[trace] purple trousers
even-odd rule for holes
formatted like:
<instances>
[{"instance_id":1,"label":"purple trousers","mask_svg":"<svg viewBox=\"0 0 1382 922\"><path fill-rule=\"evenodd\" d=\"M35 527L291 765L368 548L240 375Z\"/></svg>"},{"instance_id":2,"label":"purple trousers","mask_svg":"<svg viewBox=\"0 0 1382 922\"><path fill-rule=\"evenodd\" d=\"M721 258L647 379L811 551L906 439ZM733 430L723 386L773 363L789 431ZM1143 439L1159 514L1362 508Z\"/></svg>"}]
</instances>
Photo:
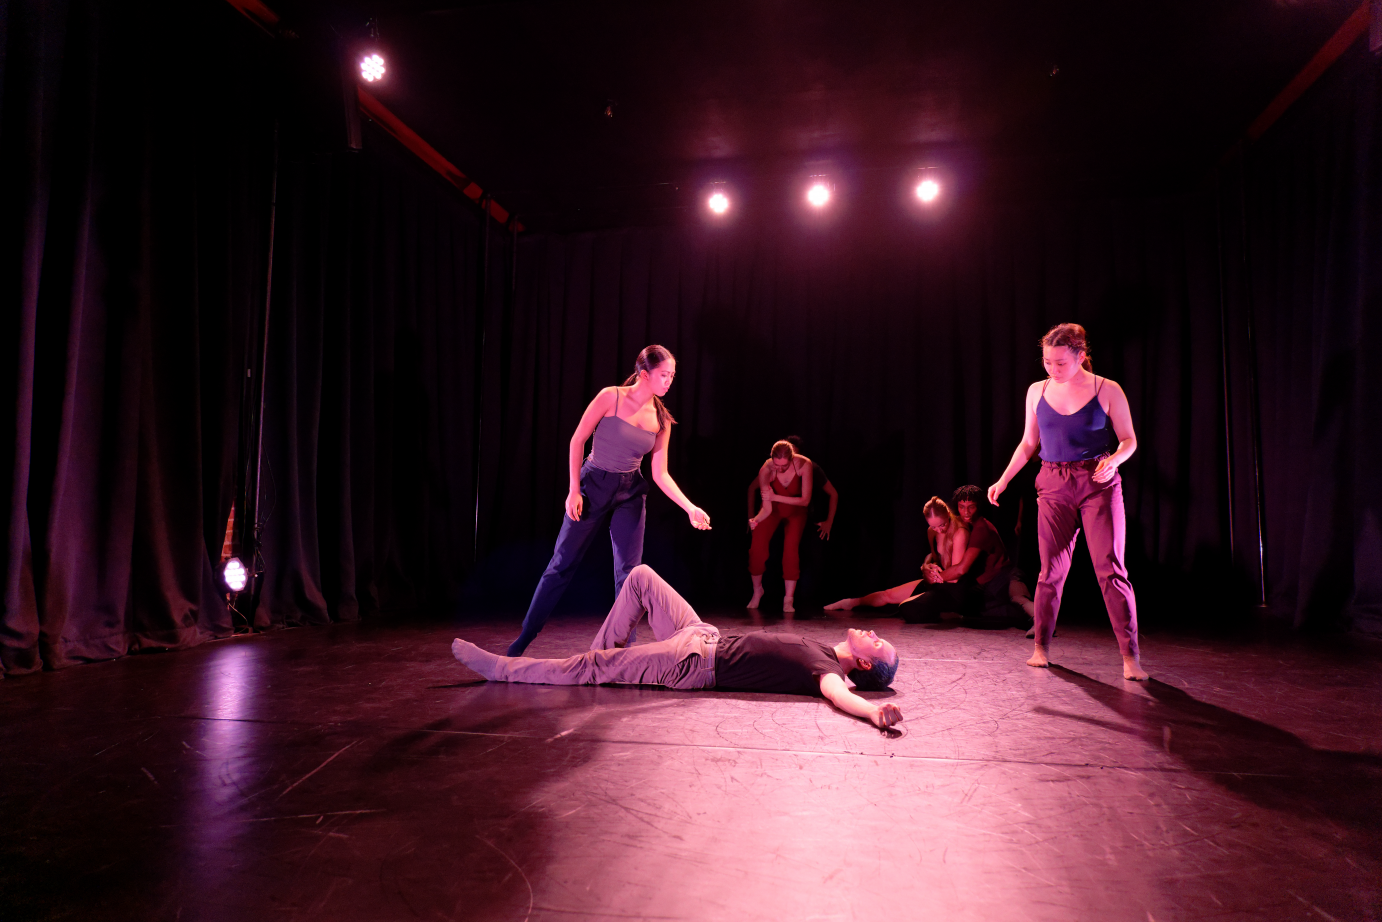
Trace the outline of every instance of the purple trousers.
<instances>
[{"instance_id":1,"label":"purple trousers","mask_svg":"<svg viewBox=\"0 0 1382 922\"><path fill-rule=\"evenodd\" d=\"M1120 652L1126 656L1139 656L1135 595L1125 565L1126 526L1120 474L1101 485L1091 478L1097 460L1082 462L1061 463L1043 462L1036 479L1040 570L1034 598L1036 642L1048 646L1054 631L1064 585L1071 563L1076 540L1082 527Z\"/></svg>"}]
</instances>

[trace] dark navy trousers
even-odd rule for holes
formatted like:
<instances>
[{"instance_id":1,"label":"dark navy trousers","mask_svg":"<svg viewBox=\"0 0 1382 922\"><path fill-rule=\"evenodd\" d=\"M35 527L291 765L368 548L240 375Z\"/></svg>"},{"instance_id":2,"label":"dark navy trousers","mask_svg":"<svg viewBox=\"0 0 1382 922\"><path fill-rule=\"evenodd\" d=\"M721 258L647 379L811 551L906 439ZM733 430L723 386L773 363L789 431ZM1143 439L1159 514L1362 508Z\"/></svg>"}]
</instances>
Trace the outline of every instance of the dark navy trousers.
<instances>
[{"instance_id":1,"label":"dark navy trousers","mask_svg":"<svg viewBox=\"0 0 1382 922\"><path fill-rule=\"evenodd\" d=\"M613 563L616 599L630 572L642 562L648 486L639 470L622 473L605 471L592 465L587 458L580 471L581 492L584 500L581 520L574 521L564 514L554 553L535 591L524 619L520 636L508 647L507 656L520 656L541 630L564 593L595 536L608 525L613 552ZM632 643L636 635L636 628L630 632L627 643Z\"/></svg>"}]
</instances>

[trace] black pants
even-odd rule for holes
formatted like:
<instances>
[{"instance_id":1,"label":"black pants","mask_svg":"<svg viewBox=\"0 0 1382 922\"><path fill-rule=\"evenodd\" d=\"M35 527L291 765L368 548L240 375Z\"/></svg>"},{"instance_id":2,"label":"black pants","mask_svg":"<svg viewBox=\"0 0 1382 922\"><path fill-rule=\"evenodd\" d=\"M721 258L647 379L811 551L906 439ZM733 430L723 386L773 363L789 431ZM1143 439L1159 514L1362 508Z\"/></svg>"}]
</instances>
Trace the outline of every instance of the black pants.
<instances>
[{"instance_id":1,"label":"black pants","mask_svg":"<svg viewBox=\"0 0 1382 922\"><path fill-rule=\"evenodd\" d=\"M982 594L977 586L970 579L954 583L921 583L917 588L921 595L899 605L899 612L906 623L932 623L940 621L942 612L952 612L968 614L976 610L982 599Z\"/></svg>"},{"instance_id":2,"label":"black pants","mask_svg":"<svg viewBox=\"0 0 1382 922\"><path fill-rule=\"evenodd\" d=\"M639 470L624 473L610 472L594 467L588 459L581 468L581 490L585 503L581 519L575 522L565 515L552 558L535 591L518 637L508 648L507 656L520 656L542 628L572 579L592 540L608 526L613 552L615 594L616 599L630 571L642 562L647 486ZM626 642L631 644L635 638L632 632Z\"/></svg>"}]
</instances>

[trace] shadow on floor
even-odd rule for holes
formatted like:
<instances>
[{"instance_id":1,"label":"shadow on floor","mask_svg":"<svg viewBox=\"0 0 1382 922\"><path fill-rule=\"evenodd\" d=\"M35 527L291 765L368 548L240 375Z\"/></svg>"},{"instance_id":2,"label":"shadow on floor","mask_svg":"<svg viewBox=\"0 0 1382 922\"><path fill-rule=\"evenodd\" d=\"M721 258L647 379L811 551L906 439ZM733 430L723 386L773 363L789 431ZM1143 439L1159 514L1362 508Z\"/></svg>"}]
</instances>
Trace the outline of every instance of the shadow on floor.
<instances>
[{"instance_id":1,"label":"shadow on floor","mask_svg":"<svg viewBox=\"0 0 1382 922\"><path fill-rule=\"evenodd\" d=\"M1053 665L1050 672L1080 689L1127 722L1107 721L1046 707L1035 708L1038 712L1137 736L1168 753L1198 775L1259 806L1313 821L1325 820L1346 828L1357 846L1375 854L1382 841L1382 756L1315 749L1293 734L1263 722L1199 700L1180 689L1152 678L1142 686L1150 697L1113 687L1067 668Z\"/></svg>"}]
</instances>

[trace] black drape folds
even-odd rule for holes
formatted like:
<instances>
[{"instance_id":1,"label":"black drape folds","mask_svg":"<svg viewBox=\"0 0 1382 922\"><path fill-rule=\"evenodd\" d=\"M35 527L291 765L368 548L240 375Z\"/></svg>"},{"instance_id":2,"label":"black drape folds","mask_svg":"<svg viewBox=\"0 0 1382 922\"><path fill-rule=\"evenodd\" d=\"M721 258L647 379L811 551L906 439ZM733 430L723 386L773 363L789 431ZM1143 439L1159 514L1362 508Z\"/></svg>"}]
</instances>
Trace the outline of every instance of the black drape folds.
<instances>
[{"instance_id":1,"label":"black drape folds","mask_svg":"<svg viewBox=\"0 0 1382 922\"><path fill-rule=\"evenodd\" d=\"M476 208L383 135L367 130L364 154L347 153L337 134L340 85L303 83L298 46L261 33L224 2L126 4L21 0L5 7L0 152L11 180L0 189L0 215L16 244L0 255L5 354L3 444L4 597L0 620L0 664L10 673L113 657L137 650L184 647L233 631L217 570L228 516L252 460L246 371L254 365L264 307L275 124L280 124L277 241L270 327L262 503L266 573L258 624L304 623L454 602L473 556L478 317L482 286L497 306L508 296L509 236L494 224L488 286L480 267L482 217Z\"/></svg>"},{"instance_id":2,"label":"black drape folds","mask_svg":"<svg viewBox=\"0 0 1382 922\"><path fill-rule=\"evenodd\" d=\"M1258 429L1268 604L1300 626L1324 628L1348 624L1372 632L1382 632L1382 486L1377 475L1382 439L1377 420L1382 401L1382 109L1378 58L1360 40L1283 120L1221 173L1219 191L1226 252L1225 287L1231 322L1232 419L1235 435L1235 518L1239 564L1257 578L1258 566L1252 426ZM1256 406L1251 399L1254 374L1260 389Z\"/></svg>"},{"instance_id":3,"label":"black drape folds","mask_svg":"<svg viewBox=\"0 0 1382 922\"><path fill-rule=\"evenodd\" d=\"M669 346L681 359L669 403L681 421L672 440L672 473L718 525L708 536L691 532L681 513L656 494L651 502L647 558L692 598L731 602L746 593L743 489L775 438L799 432L842 492L842 511L828 555L827 592L856 593L913 577L924 550L923 502L966 481L986 485L996 479L1020 434L1022 390L1042 376L1035 341L1052 322L1078 320L1092 331L1096 370L1121 381L1131 400L1141 448L1123 470L1129 515L1129 554L1148 625L1170 614L1216 623L1256 600L1264 584L1273 611L1301 626L1381 629L1382 552L1377 477L1379 267L1382 261L1377 60L1360 42L1267 135L1198 188L1170 198L1035 205L959 204L942 221L909 223L878 214L819 228L793 224L627 230L525 239L516 307L505 323L509 361L501 423L496 506L482 515L482 543L506 585L531 586L555 534L566 484L562 452L583 406L599 387L622 380L637 350L650 341Z\"/></svg>"},{"instance_id":4,"label":"black drape folds","mask_svg":"<svg viewBox=\"0 0 1382 922\"><path fill-rule=\"evenodd\" d=\"M205 34L207 9L21 0L4 7L3 107L0 111L0 151L7 176L0 213L10 230L0 272L4 304L5 394L2 445L6 536L4 606L0 622L0 662L8 672L116 656L132 650L182 647L231 630L207 548L207 509L228 509L230 464L235 450L233 371L226 336L243 329L242 282L258 257L248 191L262 182L248 107L234 105L227 83L196 56L208 50L150 41L167 30Z\"/></svg>"},{"instance_id":5,"label":"black drape folds","mask_svg":"<svg viewBox=\"0 0 1382 922\"><path fill-rule=\"evenodd\" d=\"M377 611L453 605L474 559L477 368L484 335L476 308L484 289L496 317L509 289L509 235L491 220L490 273L481 272L483 216L382 135L367 131L364 154L302 157L283 165L270 347L263 510L267 567L261 622L315 623Z\"/></svg>"},{"instance_id":6,"label":"black drape folds","mask_svg":"<svg viewBox=\"0 0 1382 922\"><path fill-rule=\"evenodd\" d=\"M710 512L717 528L708 534L693 532L681 512L659 496L650 505L648 561L678 574L683 592L704 599L733 599L746 590L745 488L776 438L797 432L841 492L841 511L830 549L842 592L861 592L910 579L926 551L922 504L969 481L986 486L997 478L1020 437L1024 388L1042 375L1036 340L1053 322L1078 319L1097 336L1096 368L1122 382L1132 401L1143 447L1124 471L1142 573L1224 572L1228 561L1221 542L1219 339L1215 316L1212 224L1198 201L1154 201L952 214L944 224L823 228L649 229L525 240L502 431L503 509L481 523L496 549L555 532L565 486L563 448L586 402L600 386L621 381L642 345L660 342L678 354L678 377L667 402L680 421L672 438L671 471L691 498ZM1014 489L998 514L1014 513L1021 490Z\"/></svg>"}]
</instances>

